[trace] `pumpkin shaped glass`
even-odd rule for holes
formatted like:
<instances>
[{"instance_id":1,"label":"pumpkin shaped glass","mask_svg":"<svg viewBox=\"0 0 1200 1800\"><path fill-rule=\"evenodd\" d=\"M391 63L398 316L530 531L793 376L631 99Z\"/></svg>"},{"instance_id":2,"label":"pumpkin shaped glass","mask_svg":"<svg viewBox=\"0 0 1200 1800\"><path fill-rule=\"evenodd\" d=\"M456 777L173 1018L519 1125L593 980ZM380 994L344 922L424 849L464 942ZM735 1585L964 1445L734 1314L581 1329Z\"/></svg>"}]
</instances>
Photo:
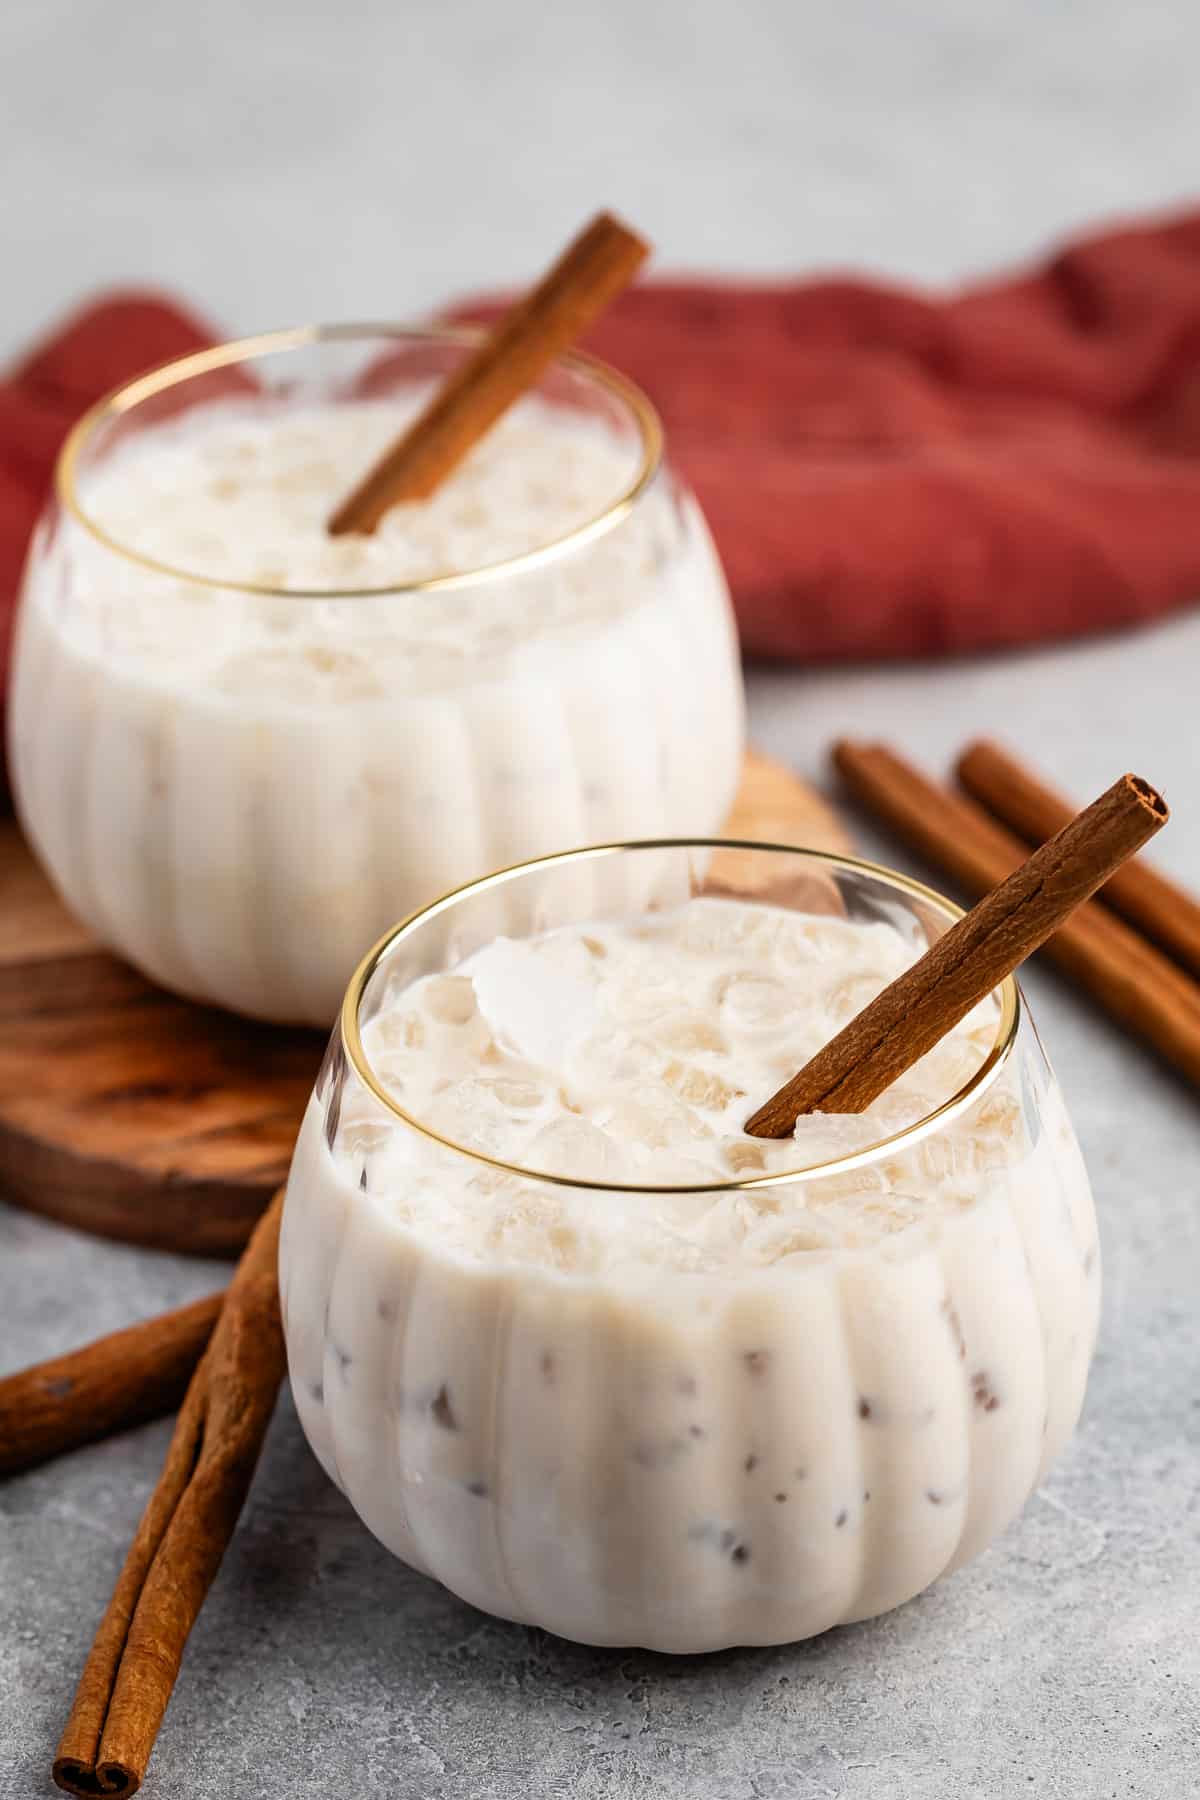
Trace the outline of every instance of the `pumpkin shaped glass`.
<instances>
[{"instance_id":1,"label":"pumpkin shaped glass","mask_svg":"<svg viewBox=\"0 0 1200 1800\"><path fill-rule=\"evenodd\" d=\"M881 1140L813 1166L743 1176L692 1191L698 1209L722 1208L746 1234L722 1261L580 1257L569 1246L601 1239L681 1191L526 1170L436 1133L367 1049L414 981L454 969L500 933L517 942L560 926L644 916L737 886L818 936L826 915L875 922L917 951L959 916L953 904L899 874L812 851L674 843L603 848L544 859L474 883L398 926L368 956L351 985L295 1149L283 1223L280 1275L291 1378L299 1415L315 1452L373 1532L398 1555L480 1608L585 1642L684 1652L797 1639L893 1608L980 1552L1016 1514L1073 1429L1082 1401L1099 1309L1098 1250L1089 1182L1055 1081L1013 980L996 992L990 1040L971 1076L934 1111ZM428 987L429 1027L413 1026L406 1055L436 1057L437 1021L451 993L456 1029L478 1029L454 983ZM747 1248L762 1221L791 1231L771 1258ZM479 1024L479 1058L496 1059Z\"/></svg>"},{"instance_id":2,"label":"pumpkin shaped glass","mask_svg":"<svg viewBox=\"0 0 1200 1800\"><path fill-rule=\"evenodd\" d=\"M647 400L614 372L584 357L564 357L429 501L393 509L372 537L329 537L324 522L357 476L475 341L469 331L339 327L279 333L191 355L126 386L86 415L63 449L53 499L30 546L17 628L9 718L11 778L23 826L65 901L99 938L169 989L259 1017L328 1026L362 950L397 916L459 883L517 859L613 836L719 830L736 793L742 746L742 686L726 583L697 505L663 462L661 428Z\"/></svg>"}]
</instances>

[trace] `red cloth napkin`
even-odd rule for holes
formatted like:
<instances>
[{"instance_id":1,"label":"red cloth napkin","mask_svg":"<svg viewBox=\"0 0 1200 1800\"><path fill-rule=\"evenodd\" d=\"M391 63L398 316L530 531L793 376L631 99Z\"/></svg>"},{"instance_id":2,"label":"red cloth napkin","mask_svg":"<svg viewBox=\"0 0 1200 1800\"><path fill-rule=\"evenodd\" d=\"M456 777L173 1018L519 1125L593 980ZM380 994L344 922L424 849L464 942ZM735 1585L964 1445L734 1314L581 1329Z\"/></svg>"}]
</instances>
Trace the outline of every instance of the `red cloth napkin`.
<instances>
[{"instance_id":1,"label":"red cloth napkin","mask_svg":"<svg viewBox=\"0 0 1200 1800\"><path fill-rule=\"evenodd\" d=\"M729 573L746 651L809 660L929 655L1020 645L1138 622L1200 598L1200 210L1171 219L1081 239L1026 274L971 286L947 299L851 278L770 285L652 284L621 298L590 336L587 346L633 376L663 411L671 454L701 498Z\"/></svg>"},{"instance_id":2,"label":"red cloth napkin","mask_svg":"<svg viewBox=\"0 0 1200 1800\"><path fill-rule=\"evenodd\" d=\"M1080 240L1028 274L975 285L948 299L851 279L769 284L651 283L621 298L593 333L588 345L634 376L662 409L674 461L698 491L730 574L746 650L807 660L942 653L1021 644L1140 621L1200 597L1200 212ZM166 301L142 294L109 298L72 317L0 383L0 663L25 543L48 486L54 455L73 418L113 384L208 341L204 325Z\"/></svg>"}]
</instances>

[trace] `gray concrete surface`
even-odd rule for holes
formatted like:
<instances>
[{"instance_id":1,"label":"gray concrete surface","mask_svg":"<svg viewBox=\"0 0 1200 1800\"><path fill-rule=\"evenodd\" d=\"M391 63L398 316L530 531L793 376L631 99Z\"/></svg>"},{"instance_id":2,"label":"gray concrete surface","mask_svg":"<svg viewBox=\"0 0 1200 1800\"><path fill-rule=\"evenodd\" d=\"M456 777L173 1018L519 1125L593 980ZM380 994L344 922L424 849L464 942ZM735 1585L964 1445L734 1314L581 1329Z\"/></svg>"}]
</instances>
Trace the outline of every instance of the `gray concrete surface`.
<instances>
[{"instance_id":1,"label":"gray concrete surface","mask_svg":"<svg viewBox=\"0 0 1200 1800\"><path fill-rule=\"evenodd\" d=\"M0 354L95 283L145 275L186 290L236 331L305 317L412 311L480 278L519 278L601 198L629 208L676 265L782 270L842 262L942 280L1016 256L1086 216L1178 198L1193 179L1200 13L1188 5L1027 0L971 9L949 0L642 4L311 8L217 0L205 8L17 0L0 20L0 164L6 172ZM284 1795L462 1800L514 1794L634 1800L1184 1800L1200 1786L1200 1192L1196 1099L1049 974L1035 969L1026 985L1078 1125L1097 1189L1107 1271L1103 1328L1082 1430L1021 1520L977 1563L891 1617L792 1648L682 1660L584 1650L479 1616L384 1555L315 1466L286 1401L276 1417L244 1520L193 1638L144 1791L154 1800L275 1800ZM1200 616L1075 649L931 668L751 672L753 731L764 748L823 778L828 740L842 731L886 733L936 767L979 728L1016 738L1082 796L1130 764L1164 785L1177 810L1160 860L1200 887ZM86 1647L159 1464L168 1429L158 1425L76 1455L0 1489L0 1797L48 1795L47 1763ZM0 1206L0 1371L207 1290L220 1269L93 1242ZM905 864L894 845L863 830L866 850Z\"/></svg>"}]
</instances>

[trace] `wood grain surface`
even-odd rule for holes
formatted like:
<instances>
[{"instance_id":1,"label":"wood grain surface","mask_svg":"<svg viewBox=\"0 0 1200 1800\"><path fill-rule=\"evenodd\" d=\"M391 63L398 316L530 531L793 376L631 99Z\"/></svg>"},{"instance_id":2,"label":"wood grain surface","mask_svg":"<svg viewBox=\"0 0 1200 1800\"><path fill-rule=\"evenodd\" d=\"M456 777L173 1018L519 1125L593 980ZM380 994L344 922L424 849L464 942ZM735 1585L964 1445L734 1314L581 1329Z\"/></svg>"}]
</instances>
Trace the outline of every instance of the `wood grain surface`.
<instances>
[{"instance_id":1,"label":"wood grain surface","mask_svg":"<svg viewBox=\"0 0 1200 1800\"><path fill-rule=\"evenodd\" d=\"M266 1026L181 999L158 988L101 947L66 913L11 819L0 822L0 1193L6 1199L81 1229L153 1247L204 1254L235 1254L286 1173L293 1140L324 1049L322 1033ZM840 824L825 801L788 771L751 751L728 835L842 851L850 847ZM732 886L737 869L732 852L720 874Z\"/></svg>"}]
</instances>

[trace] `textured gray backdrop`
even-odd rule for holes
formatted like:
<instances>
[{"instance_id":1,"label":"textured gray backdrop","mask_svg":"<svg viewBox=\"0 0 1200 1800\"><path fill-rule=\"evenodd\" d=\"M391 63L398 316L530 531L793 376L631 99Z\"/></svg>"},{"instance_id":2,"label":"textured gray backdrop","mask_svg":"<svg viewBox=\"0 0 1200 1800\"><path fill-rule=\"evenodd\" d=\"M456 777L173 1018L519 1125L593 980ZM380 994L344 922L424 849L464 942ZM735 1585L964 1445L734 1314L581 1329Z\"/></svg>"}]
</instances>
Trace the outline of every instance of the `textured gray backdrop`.
<instances>
[{"instance_id":1,"label":"textured gray backdrop","mask_svg":"<svg viewBox=\"0 0 1200 1800\"><path fill-rule=\"evenodd\" d=\"M0 22L0 167L4 172L0 355L94 285L146 277L186 292L233 332L317 317L403 315L480 281L523 279L596 203L623 206L658 242L664 266L781 271L849 264L937 282L984 270L1092 216L1182 199L1195 181L1200 12L1186 0L1011 0L1003 7L930 0L567 3L314 5L11 0ZM588 1651L484 1619L401 1567L375 1546L307 1454L288 1403L280 1407L243 1525L195 1633L146 1786L151 1800L275 1800L284 1794L465 1800L510 1794L626 1800L1184 1800L1200 1772L1200 1186L1196 1100L1046 973L1026 983L1089 1155L1102 1219L1106 1288L1103 1330L1082 1431L1022 1519L982 1560L892 1617L793 1648L680 1660ZM1177 810L1161 860L1200 887L1200 617L1090 647L925 669L752 672L752 724L760 745L818 777L835 733L880 731L936 766L981 727L1017 739L1082 797L1130 765L1164 785ZM80 1662L162 1455L163 1425L78 1455L0 1490L0 1797L49 1793L46 1767ZM0 1371L209 1289L220 1269L94 1243L0 1207ZM864 832L867 850L904 862L892 844Z\"/></svg>"}]
</instances>

